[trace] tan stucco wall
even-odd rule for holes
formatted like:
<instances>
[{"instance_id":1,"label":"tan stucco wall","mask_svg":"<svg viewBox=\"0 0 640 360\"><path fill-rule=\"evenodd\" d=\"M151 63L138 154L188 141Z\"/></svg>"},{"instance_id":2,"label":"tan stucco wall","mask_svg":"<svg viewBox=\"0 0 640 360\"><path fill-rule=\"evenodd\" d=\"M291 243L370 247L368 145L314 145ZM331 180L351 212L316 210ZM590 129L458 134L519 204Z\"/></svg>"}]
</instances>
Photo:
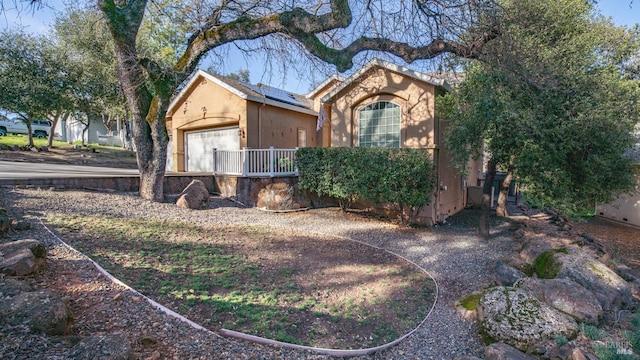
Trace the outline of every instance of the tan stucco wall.
<instances>
[{"instance_id":1,"label":"tan stucco wall","mask_svg":"<svg viewBox=\"0 0 640 360\"><path fill-rule=\"evenodd\" d=\"M446 218L458 212L464 208L466 200L466 189L463 185L462 176L459 170L453 166L450 155L446 148L440 147L438 151L438 160L437 164L438 170L438 180L436 192L436 197L434 205L434 211L435 217L431 217L437 221L447 220Z\"/></svg>"},{"instance_id":2,"label":"tan stucco wall","mask_svg":"<svg viewBox=\"0 0 640 360\"><path fill-rule=\"evenodd\" d=\"M321 88L316 90L316 92L312 98L313 102L313 111L319 111L321 104L321 99L328 94L338 86L342 83L337 79L333 79L328 82Z\"/></svg>"},{"instance_id":3,"label":"tan stucco wall","mask_svg":"<svg viewBox=\"0 0 640 360\"><path fill-rule=\"evenodd\" d=\"M299 146L298 141L298 130L302 130L306 131L306 146L311 147L316 146L317 135L315 130L316 122L316 116L311 115L250 101L247 106L248 121L247 138L247 147L254 148L267 148L271 146L278 148L294 148Z\"/></svg>"},{"instance_id":4,"label":"tan stucco wall","mask_svg":"<svg viewBox=\"0 0 640 360\"><path fill-rule=\"evenodd\" d=\"M325 108L326 119L321 130L317 132L317 138L316 140L317 146L326 147L331 147L331 104L322 104L321 99L332 91L343 82L337 79L333 79L320 89L316 89L316 92L311 99L313 102L313 110L319 113L321 106Z\"/></svg>"},{"instance_id":5,"label":"tan stucco wall","mask_svg":"<svg viewBox=\"0 0 640 360\"><path fill-rule=\"evenodd\" d=\"M596 215L608 219L631 225L640 227L640 190L634 194L624 194L610 204L599 204L596 208ZM640 188L640 165L636 165L636 182Z\"/></svg>"},{"instance_id":6,"label":"tan stucco wall","mask_svg":"<svg viewBox=\"0 0 640 360\"><path fill-rule=\"evenodd\" d=\"M393 102L401 106L402 119L401 124L401 141L402 147L426 147L434 143L434 130L433 126L435 86L397 73L379 68L374 68L341 91L333 102L331 109L331 146L357 146L358 140L358 132L357 113L359 109L373 102L384 100Z\"/></svg>"}]
</instances>

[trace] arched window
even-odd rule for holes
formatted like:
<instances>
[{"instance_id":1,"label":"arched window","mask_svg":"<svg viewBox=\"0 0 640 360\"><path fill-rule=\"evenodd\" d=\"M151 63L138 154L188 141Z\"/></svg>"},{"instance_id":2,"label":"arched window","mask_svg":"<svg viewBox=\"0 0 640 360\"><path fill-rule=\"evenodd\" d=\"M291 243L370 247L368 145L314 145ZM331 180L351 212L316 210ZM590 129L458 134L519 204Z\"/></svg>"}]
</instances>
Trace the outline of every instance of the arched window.
<instances>
[{"instance_id":1,"label":"arched window","mask_svg":"<svg viewBox=\"0 0 640 360\"><path fill-rule=\"evenodd\" d=\"M358 138L360 147L400 147L400 124L401 118L399 105L388 101L379 101L370 104L362 108L358 111L359 134Z\"/></svg>"}]
</instances>

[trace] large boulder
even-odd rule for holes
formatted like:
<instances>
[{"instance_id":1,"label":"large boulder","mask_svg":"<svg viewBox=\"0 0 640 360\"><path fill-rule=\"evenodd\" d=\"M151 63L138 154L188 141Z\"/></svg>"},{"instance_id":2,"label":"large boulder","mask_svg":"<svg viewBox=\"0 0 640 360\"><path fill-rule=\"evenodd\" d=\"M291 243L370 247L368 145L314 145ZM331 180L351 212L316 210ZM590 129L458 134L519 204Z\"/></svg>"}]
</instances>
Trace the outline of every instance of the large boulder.
<instances>
[{"instance_id":1,"label":"large boulder","mask_svg":"<svg viewBox=\"0 0 640 360\"><path fill-rule=\"evenodd\" d=\"M203 209L208 207L209 193L205 185L202 181L196 179L191 182L180 194L177 200L176 205L183 208L192 209Z\"/></svg>"},{"instance_id":2,"label":"large boulder","mask_svg":"<svg viewBox=\"0 0 640 360\"><path fill-rule=\"evenodd\" d=\"M552 344L556 337L561 336L569 338L575 337L578 331L578 324L574 319L556 310L522 289L507 287L495 287L486 291L480 299L478 306L478 316L483 333L493 340L504 342L526 352L532 345L547 341Z\"/></svg>"},{"instance_id":3,"label":"large boulder","mask_svg":"<svg viewBox=\"0 0 640 360\"><path fill-rule=\"evenodd\" d=\"M39 291L21 293L0 302L0 321L12 326L26 325L34 332L45 333L51 335L62 335L67 334L70 328L73 318L60 296L55 293L48 290L37 290Z\"/></svg>"},{"instance_id":4,"label":"large boulder","mask_svg":"<svg viewBox=\"0 0 640 360\"><path fill-rule=\"evenodd\" d=\"M107 334L103 335L95 335L84 339L74 346L70 351L68 357L69 359L78 360L128 360L132 358L132 351L131 346L126 337L122 334Z\"/></svg>"},{"instance_id":5,"label":"large boulder","mask_svg":"<svg viewBox=\"0 0 640 360\"><path fill-rule=\"evenodd\" d=\"M526 274L519 270L501 261L497 261L494 267L493 272L493 277L495 281L498 285L505 286L511 286L517 281L527 276Z\"/></svg>"},{"instance_id":6,"label":"large boulder","mask_svg":"<svg viewBox=\"0 0 640 360\"><path fill-rule=\"evenodd\" d=\"M571 280L579 284L591 292L599 301L604 311L618 309L628 309L632 304L633 299L630 284L605 265L579 248L569 247L567 253L558 252L553 254L550 265L557 268L557 278L562 278Z\"/></svg>"},{"instance_id":7,"label":"large boulder","mask_svg":"<svg viewBox=\"0 0 640 360\"><path fill-rule=\"evenodd\" d=\"M573 239L560 236L548 236L544 234L537 234L539 235L534 235L523 240L523 244L519 254L521 259L531 264L544 252L554 249L564 248L573 245Z\"/></svg>"},{"instance_id":8,"label":"large boulder","mask_svg":"<svg viewBox=\"0 0 640 360\"><path fill-rule=\"evenodd\" d=\"M555 244L550 241L548 237L542 236L533 236L524 240L523 246L519 254L522 259L526 262L532 264L537 257L544 252L553 249Z\"/></svg>"},{"instance_id":9,"label":"large boulder","mask_svg":"<svg viewBox=\"0 0 640 360\"><path fill-rule=\"evenodd\" d=\"M0 244L0 272L13 276L22 276L31 274L36 272L45 265L46 249L42 242L34 239L27 239Z\"/></svg>"},{"instance_id":10,"label":"large boulder","mask_svg":"<svg viewBox=\"0 0 640 360\"><path fill-rule=\"evenodd\" d=\"M0 281L0 300L12 297L24 292L29 292L33 291L32 286L27 282L10 278L7 278Z\"/></svg>"},{"instance_id":11,"label":"large boulder","mask_svg":"<svg viewBox=\"0 0 640 360\"><path fill-rule=\"evenodd\" d=\"M495 343L486 347L484 352L485 360L534 360L537 358L530 356L507 344L503 343Z\"/></svg>"},{"instance_id":12,"label":"large boulder","mask_svg":"<svg viewBox=\"0 0 640 360\"><path fill-rule=\"evenodd\" d=\"M295 185L285 182L278 181L265 184L261 184L265 187L261 188L257 195L256 207L260 209L273 210L296 210L302 208L307 207L308 203L300 193Z\"/></svg>"},{"instance_id":13,"label":"large boulder","mask_svg":"<svg viewBox=\"0 0 640 360\"><path fill-rule=\"evenodd\" d=\"M598 319L602 316L603 310L597 298L589 291L582 286L568 279L548 279L524 278L518 282L516 286L527 291L538 299L574 318L579 322L598 325Z\"/></svg>"}]
</instances>

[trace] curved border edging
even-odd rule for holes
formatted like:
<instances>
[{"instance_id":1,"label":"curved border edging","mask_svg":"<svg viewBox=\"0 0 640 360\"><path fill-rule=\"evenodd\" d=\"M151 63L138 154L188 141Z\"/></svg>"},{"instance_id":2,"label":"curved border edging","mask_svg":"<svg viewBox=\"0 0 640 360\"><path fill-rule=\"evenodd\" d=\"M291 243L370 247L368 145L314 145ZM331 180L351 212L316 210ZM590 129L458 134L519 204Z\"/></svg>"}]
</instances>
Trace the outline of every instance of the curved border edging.
<instances>
[{"instance_id":1,"label":"curved border edging","mask_svg":"<svg viewBox=\"0 0 640 360\"><path fill-rule=\"evenodd\" d=\"M435 308L439 295L439 287L437 281L427 270L410 260L389 250L358 240L343 236L328 234L320 232L310 232L313 234L324 235L354 242L386 252L403 260L414 266L429 276L435 284L435 299L430 309L424 319L413 329L402 336L391 342L371 348L357 349L336 349L312 347L288 343L239 332L222 328L219 330L220 334L212 331L194 322L156 302L113 276L89 257L69 245L54 233L44 224L39 217L40 224L64 246L89 260L96 268L101 273L105 276L112 282L120 285L139 296L145 299L154 307L163 312L188 324L196 329L205 331L210 334L221 338L230 337L264 345L277 346L300 350L305 350L321 354L339 357L347 357L367 355L380 351L385 350L398 344L414 333L424 324Z\"/></svg>"},{"instance_id":2,"label":"curved border edging","mask_svg":"<svg viewBox=\"0 0 640 360\"><path fill-rule=\"evenodd\" d=\"M202 330L214 336L220 337L222 336L194 322L156 302L113 276L93 260L81 252L69 245L49 229L42 221L39 217L40 224L65 247L80 255L85 258L94 265L95 268L103 275L112 282L122 286L136 295L141 297L148 301L152 306L159 310L188 324L194 328L200 330Z\"/></svg>"},{"instance_id":3,"label":"curved border edging","mask_svg":"<svg viewBox=\"0 0 640 360\"><path fill-rule=\"evenodd\" d=\"M435 278L425 269L414 262L389 250L348 237L344 236L328 234L320 232L310 232L314 234L333 237L354 242L386 252L409 263L428 275L434 283L435 287L435 299L430 309L424 319L413 329L402 336L391 342L371 348L355 349L335 349L311 347L283 342L269 339L227 329L221 328L219 333L223 336L236 338L265 345L279 346L288 348L311 351L316 353L338 357L349 357L369 355L379 351L385 350L398 344L414 333L424 324L435 308L439 295L439 287Z\"/></svg>"}]
</instances>

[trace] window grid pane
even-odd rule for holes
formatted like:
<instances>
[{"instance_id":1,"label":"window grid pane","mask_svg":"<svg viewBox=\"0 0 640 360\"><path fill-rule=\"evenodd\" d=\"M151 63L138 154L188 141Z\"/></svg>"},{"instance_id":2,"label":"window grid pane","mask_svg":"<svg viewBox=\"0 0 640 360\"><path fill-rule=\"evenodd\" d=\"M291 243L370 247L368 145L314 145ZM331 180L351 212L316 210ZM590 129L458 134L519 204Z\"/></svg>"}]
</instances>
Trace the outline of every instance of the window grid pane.
<instances>
[{"instance_id":1,"label":"window grid pane","mask_svg":"<svg viewBox=\"0 0 640 360\"><path fill-rule=\"evenodd\" d=\"M380 101L366 106L359 111L359 146L364 147L400 147L400 109L399 105L386 101Z\"/></svg>"}]
</instances>

